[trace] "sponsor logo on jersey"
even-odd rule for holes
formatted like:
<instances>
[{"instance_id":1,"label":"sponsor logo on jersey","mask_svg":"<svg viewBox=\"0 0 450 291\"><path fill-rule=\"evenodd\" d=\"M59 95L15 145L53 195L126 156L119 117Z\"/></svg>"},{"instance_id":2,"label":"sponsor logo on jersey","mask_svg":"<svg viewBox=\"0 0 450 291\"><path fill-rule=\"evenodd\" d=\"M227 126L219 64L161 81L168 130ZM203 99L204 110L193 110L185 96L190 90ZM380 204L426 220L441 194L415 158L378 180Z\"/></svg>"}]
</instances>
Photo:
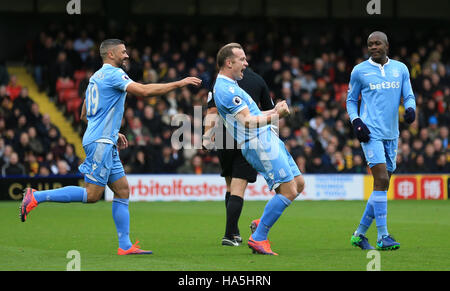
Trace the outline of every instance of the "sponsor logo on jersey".
<instances>
[{"instance_id":1,"label":"sponsor logo on jersey","mask_svg":"<svg viewBox=\"0 0 450 291\"><path fill-rule=\"evenodd\" d=\"M395 89L400 88L400 83L399 81L385 82L387 81L379 83L373 84L374 83L369 83L370 90L374 90L389 89Z\"/></svg>"}]
</instances>

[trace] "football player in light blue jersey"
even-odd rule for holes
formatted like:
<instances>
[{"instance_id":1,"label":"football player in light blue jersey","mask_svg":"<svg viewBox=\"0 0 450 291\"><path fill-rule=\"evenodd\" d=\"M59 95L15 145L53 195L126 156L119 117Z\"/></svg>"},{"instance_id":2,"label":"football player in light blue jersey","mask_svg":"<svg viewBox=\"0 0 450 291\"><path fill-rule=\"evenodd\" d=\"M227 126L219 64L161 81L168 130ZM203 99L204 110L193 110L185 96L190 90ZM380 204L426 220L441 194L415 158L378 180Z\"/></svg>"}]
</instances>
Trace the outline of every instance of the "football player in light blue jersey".
<instances>
[{"instance_id":1,"label":"football player in light blue jersey","mask_svg":"<svg viewBox=\"0 0 450 291\"><path fill-rule=\"evenodd\" d=\"M226 128L235 139L240 147L244 157L255 170L262 174L271 190L275 189L276 195L267 203L261 218L252 222L255 228L248 241L248 246L256 253L271 255L277 255L272 250L267 237L270 229L285 210L304 188L304 179L284 144L272 130L272 122L289 114L289 110L285 101L277 103L274 109L262 112L248 94L238 86L236 81L243 78L243 72L248 65L243 48L238 43L230 43L221 48L217 55L217 64L219 71L214 88L214 99L219 115L224 121Z\"/></svg>"},{"instance_id":2,"label":"football player in light blue jersey","mask_svg":"<svg viewBox=\"0 0 450 291\"><path fill-rule=\"evenodd\" d=\"M106 184L114 193L112 211L113 219L115 223L119 242L118 255L143 254L151 254L151 251L141 250L137 243L132 244L129 235L129 186L119 156L118 150L128 147L128 142L125 136L119 133L124 110L124 105L127 92L137 96L155 96L165 94L175 89L190 85L201 85L201 80L194 77L188 77L179 81L162 84L142 84L132 81L121 68L128 57L124 42L117 39L107 39L100 44L100 54L103 60L102 68L95 72L90 79L86 92L81 114L81 119L87 120L88 124L83 139L83 145L86 155L85 161L80 165L79 169L85 176L85 187L70 186L48 191L39 191L29 188L25 189L24 196L21 207L21 221L25 221L29 212L35 208L39 203L48 202L75 202L94 203L102 197Z\"/></svg>"},{"instance_id":3,"label":"football player in light blue jersey","mask_svg":"<svg viewBox=\"0 0 450 291\"><path fill-rule=\"evenodd\" d=\"M375 217L378 235L377 240L377 249L385 250L390 249L397 249L401 246L387 231L387 192L391 175L396 167L396 158L399 134L398 123L399 107L403 96L403 104L406 109L404 119L408 123L412 123L415 119L415 99L410 81L409 72L406 65L398 61L389 59L387 56L389 45L387 37L383 32L376 31L369 35L367 43L371 58L355 66L351 73L349 89L347 99L347 110L356 135L360 142L374 179L373 191L368 201L359 226L351 238L352 245L365 249L373 249L365 235ZM361 103L358 114L358 101L361 93Z\"/></svg>"}]
</instances>

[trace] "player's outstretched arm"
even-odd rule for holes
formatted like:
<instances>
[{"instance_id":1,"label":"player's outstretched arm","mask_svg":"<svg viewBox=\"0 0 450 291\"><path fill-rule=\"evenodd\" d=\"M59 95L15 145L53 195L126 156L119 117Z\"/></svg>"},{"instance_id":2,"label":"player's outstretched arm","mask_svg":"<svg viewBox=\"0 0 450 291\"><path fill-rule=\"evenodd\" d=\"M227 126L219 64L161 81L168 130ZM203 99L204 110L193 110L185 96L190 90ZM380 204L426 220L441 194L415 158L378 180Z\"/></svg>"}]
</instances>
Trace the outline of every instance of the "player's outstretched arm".
<instances>
[{"instance_id":1,"label":"player's outstretched arm","mask_svg":"<svg viewBox=\"0 0 450 291\"><path fill-rule=\"evenodd\" d=\"M134 95L147 97L152 96L156 96L163 95L167 93L176 89L184 87L189 85L198 86L202 83L201 79L194 77L188 77L181 80L173 82L168 83L156 84L142 84L135 82L130 83L127 87L126 91Z\"/></svg>"}]
</instances>

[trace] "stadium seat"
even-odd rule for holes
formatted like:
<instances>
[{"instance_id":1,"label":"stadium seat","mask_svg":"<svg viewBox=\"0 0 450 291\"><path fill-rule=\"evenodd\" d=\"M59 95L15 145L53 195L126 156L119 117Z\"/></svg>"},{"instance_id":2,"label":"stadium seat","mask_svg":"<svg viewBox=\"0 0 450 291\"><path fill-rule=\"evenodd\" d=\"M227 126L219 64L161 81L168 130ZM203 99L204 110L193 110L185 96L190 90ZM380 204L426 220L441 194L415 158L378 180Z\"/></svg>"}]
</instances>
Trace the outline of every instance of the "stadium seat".
<instances>
[{"instance_id":1,"label":"stadium seat","mask_svg":"<svg viewBox=\"0 0 450 291\"><path fill-rule=\"evenodd\" d=\"M77 98L79 97L75 98L72 99L68 100L67 100L66 104L66 108L68 113L77 113L79 108L80 107L82 102L81 98Z\"/></svg>"},{"instance_id":2,"label":"stadium seat","mask_svg":"<svg viewBox=\"0 0 450 291\"><path fill-rule=\"evenodd\" d=\"M78 70L74 72L74 79L77 81L84 79L86 76L86 71L84 70Z\"/></svg>"},{"instance_id":3,"label":"stadium seat","mask_svg":"<svg viewBox=\"0 0 450 291\"><path fill-rule=\"evenodd\" d=\"M56 91L59 96L60 91L64 89L74 89L75 87L75 83L73 80L69 79L58 79L56 83Z\"/></svg>"},{"instance_id":4,"label":"stadium seat","mask_svg":"<svg viewBox=\"0 0 450 291\"><path fill-rule=\"evenodd\" d=\"M59 92L58 97L58 102L62 104L65 104L70 100L78 98L78 91L75 89L63 89Z\"/></svg>"},{"instance_id":5,"label":"stadium seat","mask_svg":"<svg viewBox=\"0 0 450 291\"><path fill-rule=\"evenodd\" d=\"M78 70L74 72L74 78L75 84L75 88L78 90L80 82L86 77L86 71L84 70Z\"/></svg>"}]
</instances>

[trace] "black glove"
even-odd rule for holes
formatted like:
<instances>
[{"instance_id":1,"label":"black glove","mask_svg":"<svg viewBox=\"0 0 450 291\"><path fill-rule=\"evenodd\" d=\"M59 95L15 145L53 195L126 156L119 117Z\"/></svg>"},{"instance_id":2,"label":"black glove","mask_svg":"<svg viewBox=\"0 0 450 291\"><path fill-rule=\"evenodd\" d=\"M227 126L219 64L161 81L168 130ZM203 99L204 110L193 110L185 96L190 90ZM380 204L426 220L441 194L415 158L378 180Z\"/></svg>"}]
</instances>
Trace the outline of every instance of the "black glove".
<instances>
[{"instance_id":1,"label":"black glove","mask_svg":"<svg viewBox=\"0 0 450 291\"><path fill-rule=\"evenodd\" d=\"M404 119L406 123L411 124L413 121L414 123L415 117L415 111L414 109L410 107L411 108L407 108L404 115Z\"/></svg>"},{"instance_id":2,"label":"black glove","mask_svg":"<svg viewBox=\"0 0 450 291\"><path fill-rule=\"evenodd\" d=\"M371 133L367 126L364 124L360 118L355 118L352 123L354 131L357 137L360 142L367 142L371 139L370 138L369 134Z\"/></svg>"}]
</instances>

